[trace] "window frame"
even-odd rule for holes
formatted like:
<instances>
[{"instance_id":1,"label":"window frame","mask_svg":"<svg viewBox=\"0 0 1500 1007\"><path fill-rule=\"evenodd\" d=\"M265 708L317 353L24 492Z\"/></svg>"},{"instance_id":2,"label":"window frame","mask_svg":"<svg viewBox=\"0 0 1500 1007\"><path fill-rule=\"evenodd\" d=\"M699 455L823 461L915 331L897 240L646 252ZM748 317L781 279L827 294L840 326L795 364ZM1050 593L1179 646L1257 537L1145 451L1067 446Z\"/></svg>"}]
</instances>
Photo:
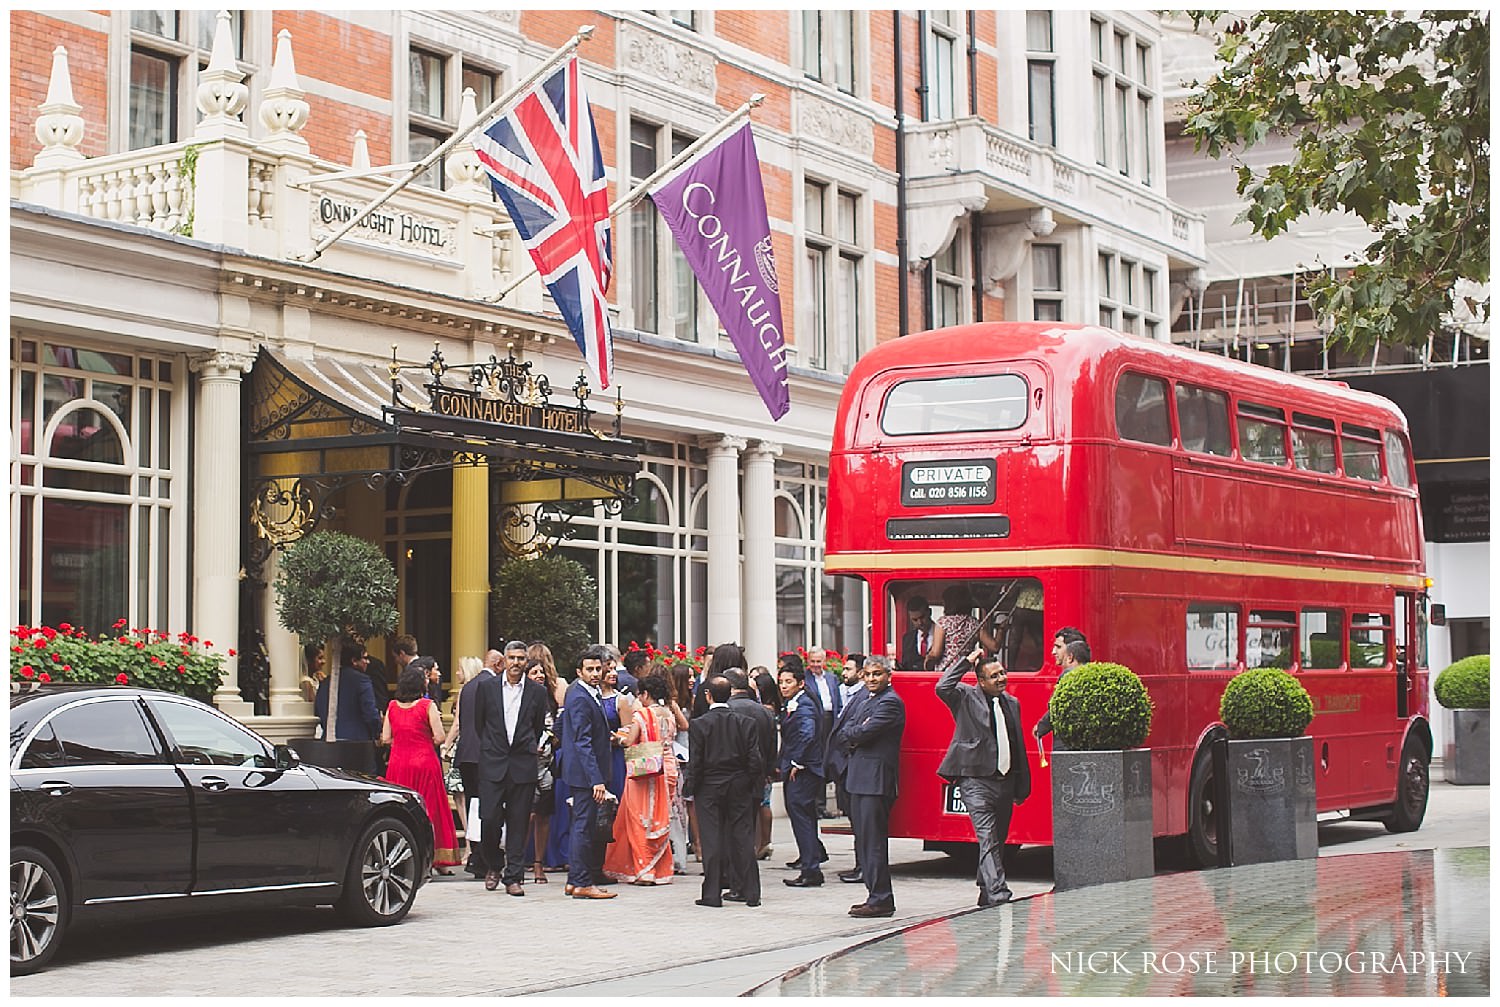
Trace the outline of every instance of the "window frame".
<instances>
[{"instance_id":1,"label":"window frame","mask_svg":"<svg viewBox=\"0 0 1500 1007\"><path fill-rule=\"evenodd\" d=\"M718 327L716 317L669 228L663 225L650 201L642 200L629 209L630 258L629 324L639 331L685 342L702 343L711 341ZM649 133L652 158L649 171L655 171L698 139L670 122L634 113L629 116L622 162L633 184L647 177L637 171L636 152L643 147L639 136ZM644 244L639 229L649 231L653 257L648 269L640 260ZM678 303L685 300L686 310Z\"/></svg>"},{"instance_id":2,"label":"window frame","mask_svg":"<svg viewBox=\"0 0 1500 1007\"><path fill-rule=\"evenodd\" d=\"M412 138L418 136L434 141L434 148L447 141L457 130L467 75L477 74L489 77L492 96L501 94L506 76L506 68L447 44L414 33L406 41L406 71L401 80L405 126L399 137L399 145L408 161L420 161L427 153L418 153L413 149ZM437 60L440 68L437 77L442 89L440 116L413 107L411 57L416 52ZM413 184L446 192L449 186L444 159L439 159L421 176L413 180ZM476 112L485 107L476 92Z\"/></svg>"},{"instance_id":3,"label":"window frame","mask_svg":"<svg viewBox=\"0 0 1500 1007\"><path fill-rule=\"evenodd\" d=\"M807 307L796 314L796 347L804 365L831 373L847 373L869 346L871 328L865 303L870 285L869 270L872 259L867 218L869 203L866 193L845 186L834 179L805 173L802 180L802 198L799 209L803 248L798 283L810 282L817 290L797 291L796 302ZM845 200L852 202L853 235L847 238L840 227ZM855 278L856 292L846 297L844 279L846 271ZM852 322L842 314L851 303L857 313ZM816 211L810 195L818 192ZM811 334L806 331L809 321L814 328ZM814 212L820 219L811 221Z\"/></svg>"},{"instance_id":4,"label":"window frame","mask_svg":"<svg viewBox=\"0 0 1500 1007\"><path fill-rule=\"evenodd\" d=\"M176 24L174 36L161 35L135 24L133 16L147 12L128 8L109 12L117 30L111 34L122 44L122 68L110 90L111 101L121 113L112 117L109 129L111 147L120 152L185 141L196 123L196 93L200 75L210 60L218 9L175 9ZM131 94L135 83L131 64L136 53L168 64L168 122L163 140L135 146L132 139ZM251 91L250 111L258 96L265 41L261 38L269 24L269 13L250 9L230 9L236 50L235 67L244 77L243 82Z\"/></svg>"},{"instance_id":5,"label":"window frame","mask_svg":"<svg viewBox=\"0 0 1500 1007\"><path fill-rule=\"evenodd\" d=\"M1025 15L1026 72L1028 136L1034 143L1056 149L1056 87L1057 61L1055 27L1052 10L1026 10ZM1037 78L1037 70L1046 70L1045 121L1045 136L1039 136ZM1046 48L1033 47L1031 18L1036 15L1045 16L1047 29Z\"/></svg>"},{"instance_id":6,"label":"window frame","mask_svg":"<svg viewBox=\"0 0 1500 1007\"><path fill-rule=\"evenodd\" d=\"M1158 180L1154 125L1159 115L1159 96L1155 81L1155 42L1112 20L1097 15L1090 18L1090 59L1095 119L1095 163L1148 186L1155 186Z\"/></svg>"}]
</instances>

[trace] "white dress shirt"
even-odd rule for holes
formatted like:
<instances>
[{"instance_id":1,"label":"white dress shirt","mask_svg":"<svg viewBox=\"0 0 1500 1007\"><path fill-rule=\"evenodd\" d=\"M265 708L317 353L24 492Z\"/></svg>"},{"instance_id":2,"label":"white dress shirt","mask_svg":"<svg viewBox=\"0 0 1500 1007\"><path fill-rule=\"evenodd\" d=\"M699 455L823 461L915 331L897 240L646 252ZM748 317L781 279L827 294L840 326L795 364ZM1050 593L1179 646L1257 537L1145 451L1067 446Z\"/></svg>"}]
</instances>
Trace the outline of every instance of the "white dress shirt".
<instances>
[{"instance_id":1,"label":"white dress shirt","mask_svg":"<svg viewBox=\"0 0 1500 1007\"><path fill-rule=\"evenodd\" d=\"M519 709L524 688L525 678L512 685L507 675L502 684L502 693L505 725L508 742L514 743L515 732L518 721Z\"/></svg>"}]
</instances>

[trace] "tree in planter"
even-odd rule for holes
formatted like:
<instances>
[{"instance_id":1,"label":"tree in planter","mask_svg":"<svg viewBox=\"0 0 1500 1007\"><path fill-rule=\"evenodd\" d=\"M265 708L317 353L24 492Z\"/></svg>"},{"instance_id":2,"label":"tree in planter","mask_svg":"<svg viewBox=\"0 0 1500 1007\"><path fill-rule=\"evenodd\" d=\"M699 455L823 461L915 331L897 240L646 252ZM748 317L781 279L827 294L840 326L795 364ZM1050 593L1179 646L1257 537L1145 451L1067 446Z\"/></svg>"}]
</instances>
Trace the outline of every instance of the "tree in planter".
<instances>
[{"instance_id":1,"label":"tree in planter","mask_svg":"<svg viewBox=\"0 0 1500 1007\"><path fill-rule=\"evenodd\" d=\"M1233 739L1293 738L1301 735L1313 718L1313 706L1309 694L1295 677L1282 669L1266 667L1248 670L1237 675L1227 684L1221 699L1220 716Z\"/></svg>"},{"instance_id":2,"label":"tree in planter","mask_svg":"<svg viewBox=\"0 0 1500 1007\"><path fill-rule=\"evenodd\" d=\"M376 546L347 534L321 530L301 539L284 553L275 585L280 623L305 641L324 641L325 660L330 669L328 718L325 740L336 741L341 642L345 638L366 638L390 633L397 625L399 614L396 605L398 581L392 564Z\"/></svg>"},{"instance_id":3,"label":"tree in planter","mask_svg":"<svg viewBox=\"0 0 1500 1007\"><path fill-rule=\"evenodd\" d=\"M597 623L597 590L594 580L580 563L561 555L547 554L536 558L509 558L496 565L491 584L492 625L497 629L497 638L544 641L552 651L559 673L576 668L578 655L592 642L593 630Z\"/></svg>"},{"instance_id":4,"label":"tree in planter","mask_svg":"<svg viewBox=\"0 0 1500 1007\"><path fill-rule=\"evenodd\" d=\"M1049 704L1049 712L1054 732L1060 745L1072 750L1107 750L1137 748L1149 734L1154 706L1144 685L1132 670L1121 665L1104 662L1095 662L1080 666L1059 679Z\"/></svg>"}]
</instances>

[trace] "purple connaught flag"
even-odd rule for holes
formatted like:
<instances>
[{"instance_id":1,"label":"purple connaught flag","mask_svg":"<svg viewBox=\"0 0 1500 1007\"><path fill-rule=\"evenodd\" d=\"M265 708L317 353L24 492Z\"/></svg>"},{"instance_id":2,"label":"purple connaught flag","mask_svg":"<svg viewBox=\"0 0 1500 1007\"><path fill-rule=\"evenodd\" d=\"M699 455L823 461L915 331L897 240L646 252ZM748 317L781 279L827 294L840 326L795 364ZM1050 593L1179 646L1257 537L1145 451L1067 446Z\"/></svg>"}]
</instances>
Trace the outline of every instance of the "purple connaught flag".
<instances>
[{"instance_id":1,"label":"purple connaught flag","mask_svg":"<svg viewBox=\"0 0 1500 1007\"><path fill-rule=\"evenodd\" d=\"M749 122L688 164L671 173L649 193L712 304L773 419L779 420L789 409L788 376L779 287L763 187Z\"/></svg>"}]
</instances>

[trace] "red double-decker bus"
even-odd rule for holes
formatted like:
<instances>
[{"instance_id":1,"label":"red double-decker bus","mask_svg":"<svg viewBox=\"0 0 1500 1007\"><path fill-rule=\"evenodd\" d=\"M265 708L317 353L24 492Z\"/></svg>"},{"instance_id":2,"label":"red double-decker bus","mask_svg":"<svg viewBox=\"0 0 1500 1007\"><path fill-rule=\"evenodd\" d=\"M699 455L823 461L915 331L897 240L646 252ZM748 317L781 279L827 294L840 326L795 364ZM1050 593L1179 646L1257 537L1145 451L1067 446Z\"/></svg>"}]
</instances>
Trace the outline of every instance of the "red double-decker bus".
<instances>
[{"instance_id":1,"label":"red double-decker bus","mask_svg":"<svg viewBox=\"0 0 1500 1007\"><path fill-rule=\"evenodd\" d=\"M1068 625L1086 633L1095 659L1122 663L1140 674L1157 708L1150 735L1155 835L1186 836L1189 851L1204 865L1216 862L1216 830L1209 745L1226 681L1246 667L1283 667L1299 678L1313 699L1318 808L1383 821L1393 832L1416 829L1425 813L1432 738L1427 716L1426 590L1420 511L1405 420L1389 401L1367 393L1095 327L1042 322L978 324L912 335L878 346L853 368L839 405L830 462L825 570L866 581L872 601L868 648L901 659L913 598L924 599L941 625L983 619L982 636L1005 654L1011 691L1020 701L1036 795L1015 810L1012 843L1051 843L1050 779L1030 731L1045 710L1059 672L1050 651L1055 632ZM951 738L952 717L935 695L936 669L908 659L894 682L908 709L893 836L922 838L937 847L974 842L969 819L935 770Z\"/></svg>"}]
</instances>

